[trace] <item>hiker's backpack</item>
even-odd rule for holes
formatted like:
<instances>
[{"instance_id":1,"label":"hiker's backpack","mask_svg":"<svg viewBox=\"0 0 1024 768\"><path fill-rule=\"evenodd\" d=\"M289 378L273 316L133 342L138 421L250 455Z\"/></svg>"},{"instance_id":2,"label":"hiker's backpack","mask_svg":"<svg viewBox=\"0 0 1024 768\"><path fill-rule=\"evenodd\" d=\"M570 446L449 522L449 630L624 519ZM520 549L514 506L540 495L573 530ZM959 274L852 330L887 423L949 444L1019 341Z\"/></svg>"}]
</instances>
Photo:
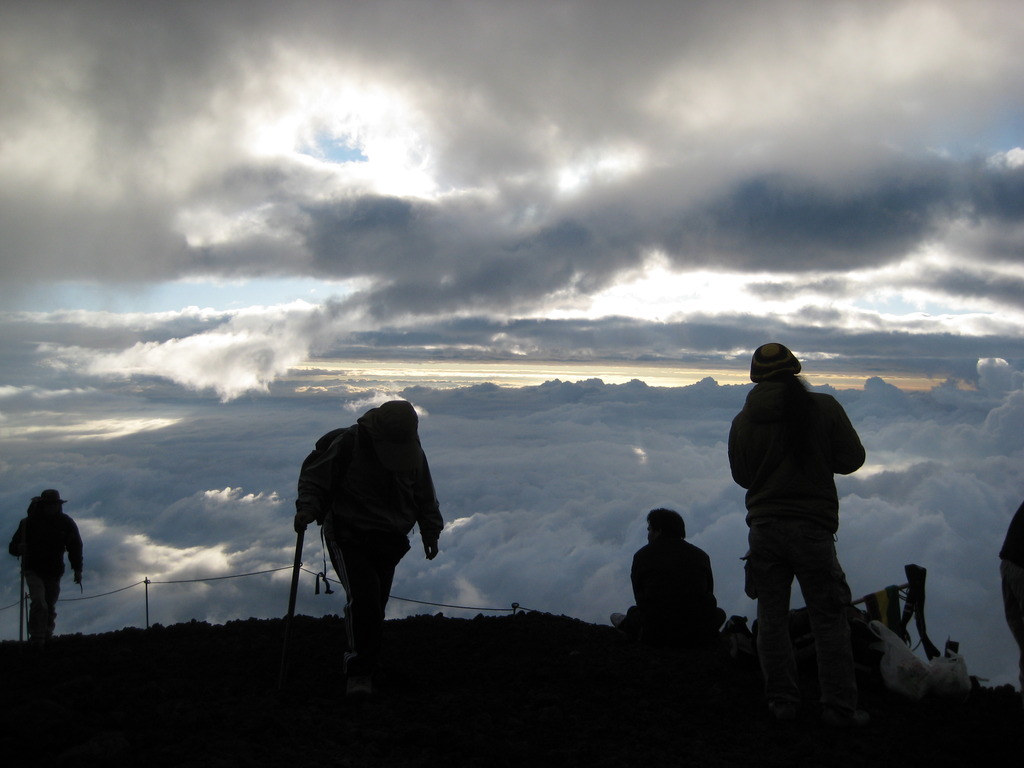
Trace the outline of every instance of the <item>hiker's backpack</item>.
<instances>
[{"instance_id":1,"label":"hiker's backpack","mask_svg":"<svg viewBox=\"0 0 1024 768\"><path fill-rule=\"evenodd\" d=\"M316 521L320 528L321 547L325 548L324 532L323 525L328 511L332 509L335 490L334 485L347 471L356 449L358 434L358 427L344 427L330 431L317 440L313 449L303 461L300 473L300 477L310 465L320 460L338 439L344 439L344 435L351 430L352 437L342 443L330 469L331 486L321 498ZM322 581L327 594L333 594L327 575L327 562L324 554L324 569L316 575L315 594L319 595ZM332 551L331 558L333 564L335 556ZM334 563L337 572L337 564Z\"/></svg>"},{"instance_id":2,"label":"hiker's backpack","mask_svg":"<svg viewBox=\"0 0 1024 768\"><path fill-rule=\"evenodd\" d=\"M316 520L317 524L322 526L327 512L331 508L335 491L333 484L346 472L355 452L358 438L358 427L344 427L330 431L317 440L313 449L303 461L300 472L300 477L310 465L321 459L334 443L346 433L352 430L352 438L342 443L330 472L332 486L329 490L327 496L322 499Z\"/></svg>"},{"instance_id":3,"label":"hiker's backpack","mask_svg":"<svg viewBox=\"0 0 1024 768\"><path fill-rule=\"evenodd\" d=\"M931 660L942 654L928 637L924 612L926 592L926 569L915 564L907 564L905 568L907 583L897 586L890 586L857 600L846 608L850 628L851 642L855 663L860 671L878 673L882 653L877 636L870 628L870 622L877 620L890 629L906 643L910 645L909 624L913 618L926 657ZM789 627L794 656L798 663L813 672L816 668L816 653L807 608L790 610ZM733 617L723 630L731 653L737 659L756 655L757 620L753 622L752 631L747 630L744 617ZM947 640L947 648L956 651L956 643ZM901 598L903 602L902 612L900 606Z\"/></svg>"}]
</instances>

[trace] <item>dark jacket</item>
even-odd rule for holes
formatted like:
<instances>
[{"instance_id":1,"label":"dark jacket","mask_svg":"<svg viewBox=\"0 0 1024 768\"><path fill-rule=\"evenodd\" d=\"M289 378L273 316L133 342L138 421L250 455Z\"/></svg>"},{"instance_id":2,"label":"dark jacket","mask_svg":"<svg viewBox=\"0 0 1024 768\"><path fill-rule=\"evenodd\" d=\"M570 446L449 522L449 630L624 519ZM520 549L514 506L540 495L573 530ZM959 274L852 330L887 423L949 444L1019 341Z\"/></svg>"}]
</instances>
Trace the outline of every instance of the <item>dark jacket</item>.
<instances>
[{"instance_id":1,"label":"dark jacket","mask_svg":"<svg viewBox=\"0 0 1024 768\"><path fill-rule=\"evenodd\" d=\"M732 477L746 492L747 524L762 518L786 516L815 520L834 533L838 528L838 497L833 474L849 474L861 467L865 459L865 451L858 436L841 405L832 396L821 393L808 393L813 401L804 438L809 441L799 457L785 443L786 422L783 417L783 396L787 385L773 381L758 383L749 393L742 411L733 419L728 448Z\"/></svg>"},{"instance_id":2,"label":"dark jacket","mask_svg":"<svg viewBox=\"0 0 1024 768\"><path fill-rule=\"evenodd\" d=\"M334 530L340 533L379 533L407 535L417 523L423 538L436 540L444 526L426 456L420 451L422 458L419 468L409 473L395 473L386 469L377 458L371 439L363 426L358 424L340 431L326 450L315 457L311 455L303 465L298 482L297 509L310 511L315 518L322 521L326 514L331 513Z\"/></svg>"},{"instance_id":3,"label":"dark jacket","mask_svg":"<svg viewBox=\"0 0 1024 768\"><path fill-rule=\"evenodd\" d=\"M1022 503L1011 520L999 557L1009 561L1020 567L1024 568L1024 503Z\"/></svg>"},{"instance_id":4,"label":"dark jacket","mask_svg":"<svg viewBox=\"0 0 1024 768\"><path fill-rule=\"evenodd\" d=\"M643 639L650 642L670 642L689 638L693 639L716 632L721 622L718 616L710 558L704 551L682 539L662 535L636 552L632 562L631 579L635 600L641 616Z\"/></svg>"},{"instance_id":5,"label":"dark jacket","mask_svg":"<svg viewBox=\"0 0 1024 768\"><path fill-rule=\"evenodd\" d=\"M26 517L22 519L9 545L10 554L22 557L22 569L46 577L58 577L65 572L64 554L66 551L73 571L81 571L83 566L83 545L78 528L72 518L62 512L60 504L40 500L37 496L30 505Z\"/></svg>"}]
</instances>

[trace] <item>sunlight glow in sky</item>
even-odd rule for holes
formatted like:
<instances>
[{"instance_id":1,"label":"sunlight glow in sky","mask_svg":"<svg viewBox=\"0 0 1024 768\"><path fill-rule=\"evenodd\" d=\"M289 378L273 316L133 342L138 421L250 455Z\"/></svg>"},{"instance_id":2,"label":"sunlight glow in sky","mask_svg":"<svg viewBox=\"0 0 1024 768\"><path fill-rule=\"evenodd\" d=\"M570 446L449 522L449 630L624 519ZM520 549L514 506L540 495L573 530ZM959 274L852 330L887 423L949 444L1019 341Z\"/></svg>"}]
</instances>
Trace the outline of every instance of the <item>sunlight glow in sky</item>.
<instances>
[{"instance_id":1,"label":"sunlight glow in sky","mask_svg":"<svg viewBox=\"0 0 1024 768\"><path fill-rule=\"evenodd\" d=\"M489 383L504 387L537 386L552 380L571 381L599 379L607 384L623 384L637 379L652 387L686 387L709 377L721 385L749 383L749 362L744 358L729 368L693 365L596 362L494 362L425 360L412 364L404 362L317 359L295 367L294 373L282 378L304 391L312 387L329 387L341 385L348 389L370 391L399 391L406 387L419 386L447 389ZM830 371L826 363L808 372L808 381L817 386L828 385L838 389L862 388L867 377L877 374ZM885 377L886 381L907 391L928 390L940 383L932 379L893 372Z\"/></svg>"}]
</instances>

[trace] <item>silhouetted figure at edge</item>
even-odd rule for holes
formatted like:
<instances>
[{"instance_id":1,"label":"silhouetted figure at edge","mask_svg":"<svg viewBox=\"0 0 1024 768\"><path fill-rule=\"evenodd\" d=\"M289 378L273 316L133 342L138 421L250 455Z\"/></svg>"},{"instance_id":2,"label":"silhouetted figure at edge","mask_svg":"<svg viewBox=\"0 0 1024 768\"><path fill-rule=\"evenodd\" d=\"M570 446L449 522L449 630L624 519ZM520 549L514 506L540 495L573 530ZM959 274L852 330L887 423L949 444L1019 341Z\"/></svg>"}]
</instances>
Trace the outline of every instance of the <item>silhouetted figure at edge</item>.
<instances>
[{"instance_id":1,"label":"silhouetted figure at edge","mask_svg":"<svg viewBox=\"0 0 1024 768\"><path fill-rule=\"evenodd\" d=\"M685 540L685 524L678 512L659 508L648 513L648 544L636 552L632 561L631 580L636 604L625 614L613 614L611 620L613 625L632 639L656 646L679 646L690 647L713 643L718 637L718 631L726 617L714 596L714 583L710 559L704 551Z\"/></svg>"},{"instance_id":2,"label":"silhouetted figure at edge","mask_svg":"<svg viewBox=\"0 0 1024 768\"><path fill-rule=\"evenodd\" d=\"M1022 699L1024 702L1024 502L1013 516L1001 549L999 555L1001 559L1000 569L1005 616L1009 627L1020 649L1019 664L1019 681Z\"/></svg>"},{"instance_id":3,"label":"silhouetted figure at edge","mask_svg":"<svg viewBox=\"0 0 1024 768\"><path fill-rule=\"evenodd\" d=\"M355 425L325 434L303 464L299 478L294 525L297 532L313 521L321 522L332 562L346 593L345 621L348 645L343 662L348 695L369 695L372 690L372 677L378 665L385 612L396 566L410 548L408 533L417 524L427 560L433 560L438 553L438 542L443 523L428 464L418 437L418 417L411 403L393 400L366 412Z\"/></svg>"},{"instance_id":4,"label":"silhouetted figure at edge","mask_svg":"<svg viewBox=\"0 0 1024 768\"><path fill-rule=\"evenodd\" d=\"M824 723L838 727L866 725L868 714L856 708L858 695L846 607L852 602L850 590L836 554L834 536L838 528L838 497L833 473L850 474L862 466L866 453L842 406L828 394L809 392L798 376L802 365L787 347L771 342L758 348L753 354L750 377L756 386L749 392L742 410L733 420L728 446L732 477L746 492L747 521L749 528L746 593L757 601L757 646L770 712L777 720L794 720L800 698L796 666L789 631L789 608L793 577L798 580L807 608L815 645Z\"/></svg>"},{"instance_id":5,"label":"silhouetted figure at edge","mask_svg":"<svg viewBox=\"0 0 1024 768\"><path fill-rule=\"evenodd\" d=\"M60 593L60 583L65 570L65 551L74 572L74 582L79 585L82 579L83 557L83 545L77 525L63 510L64 501L56 489L47 489L31 500L26 517L22 519L9 545L9 554L21 558L21 566L30 599L29 624L29 638L34 645L40 646L53 636L56 619L56 606Z\"/></svg>"}]
</instances>

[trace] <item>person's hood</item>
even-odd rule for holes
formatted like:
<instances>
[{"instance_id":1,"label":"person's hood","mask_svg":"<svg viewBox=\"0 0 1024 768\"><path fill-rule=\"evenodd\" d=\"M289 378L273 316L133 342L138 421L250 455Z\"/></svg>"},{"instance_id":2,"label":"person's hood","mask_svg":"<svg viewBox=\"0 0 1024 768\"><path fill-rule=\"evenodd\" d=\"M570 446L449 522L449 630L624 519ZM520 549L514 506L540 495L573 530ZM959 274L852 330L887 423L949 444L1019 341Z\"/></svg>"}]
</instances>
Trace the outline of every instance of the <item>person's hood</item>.
<instances>
[{"instance_id":1,"label":"person's hood","mask_svg":"<svg viewBox=\"0 0 1024 768\"><path fill-rule=\"evenodd\" d=\"M768 381L757 384L748 394L743 409L746 415L755 423L770 423L783 421L785 384L777 382Z\"/></svg>"},{"instance_id":2,"label":"person's hood","mask_svg":"<svg viewBox=\"0 0 1024 768\"><path fill-rule=\"evenodd\" d=\"M422 460L422 452L418 436L418 417L412 405L406 401L390 401L365 413L357 422L371 438L376 453L382 464L388 469L394 472L411 472L419 468Z\"/></svg>"}]
</instances>

